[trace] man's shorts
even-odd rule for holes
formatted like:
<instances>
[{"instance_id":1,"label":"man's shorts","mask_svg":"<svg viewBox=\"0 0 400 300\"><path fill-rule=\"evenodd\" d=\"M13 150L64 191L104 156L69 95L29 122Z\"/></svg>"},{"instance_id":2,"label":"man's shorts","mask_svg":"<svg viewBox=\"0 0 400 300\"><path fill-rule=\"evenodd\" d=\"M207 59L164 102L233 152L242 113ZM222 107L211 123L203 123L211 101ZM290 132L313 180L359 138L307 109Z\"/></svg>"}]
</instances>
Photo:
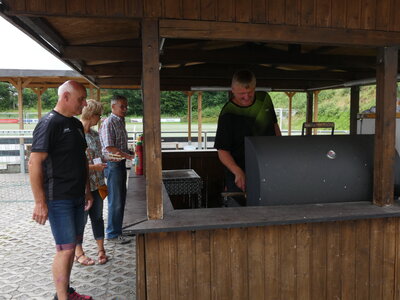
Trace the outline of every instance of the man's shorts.
<instances>
[{"instance_id":1,"label":"man's shorts","mask_svg":"<svg viewBox=\"0 0 400 300\"><path fill-rule=\"evenodd\" d=\"M84 214L85 198L81 197L76 199L62 200L55 200L47 201L48 209L48 217L55 242L57 251L74 249L77 242L78 243L82 243L82 239L84 230Z\"/></svg>"}]
</instances>

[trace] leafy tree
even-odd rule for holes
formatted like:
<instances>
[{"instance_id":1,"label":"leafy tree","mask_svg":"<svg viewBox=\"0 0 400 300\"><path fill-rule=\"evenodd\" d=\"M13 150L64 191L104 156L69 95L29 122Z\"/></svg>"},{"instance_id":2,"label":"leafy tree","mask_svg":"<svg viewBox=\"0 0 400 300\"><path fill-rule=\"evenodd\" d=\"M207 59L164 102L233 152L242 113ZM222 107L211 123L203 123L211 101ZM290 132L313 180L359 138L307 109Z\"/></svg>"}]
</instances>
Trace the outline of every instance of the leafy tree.
<instances>
[{"instance_id":1,"label":"leafy tree","mask_svg":"<svg viewBox=\"0 0 400 300\"><path fill-rule=\"evenodd\" d=\"M42 98L42 108L48 110L52 109L54 108L56 104L58 99L57 90L56 88L49 88L43 93Z\"/></svg>"},{"instance_id":2,"label":"leafy tree","mask_svg":"<svg viewBox=\"0 0 400 300\"><path fill-rule=\"evenodd\" d=\"M120 95L126 97L128 101L128 110L127 115L136 115L138 116L143 115L143 106L141 92L140 90L132 90L112 89L107 90L102 90L101 99L104 109L104 113L107 114L111 112L111 107L110 102L113 96Z\"/></svg>"},{"instance_id":3,"label":"leafy tree","mask_svg":"<svg viewBox=\"0 0 400 300\"><path fill-rule=\"evenodd\" d=\"M163 115L172 116L186 116L187 112L187 97L183 92L175 91L163 91L165 92L161 92L160 107L162 116Z\"/></svg>"},{"instance_id":4,"label":"leafy tree","mask_svg":"<svg viewBox=\"0 0 400 300\"><path fill-rule=\"evenodd\" d=\"M15 88L11 85L7 83L1 82L0 83L0 109L3 111L15 109L17 106L17 101L16 92Z\"/></svg>"}]
</instances>

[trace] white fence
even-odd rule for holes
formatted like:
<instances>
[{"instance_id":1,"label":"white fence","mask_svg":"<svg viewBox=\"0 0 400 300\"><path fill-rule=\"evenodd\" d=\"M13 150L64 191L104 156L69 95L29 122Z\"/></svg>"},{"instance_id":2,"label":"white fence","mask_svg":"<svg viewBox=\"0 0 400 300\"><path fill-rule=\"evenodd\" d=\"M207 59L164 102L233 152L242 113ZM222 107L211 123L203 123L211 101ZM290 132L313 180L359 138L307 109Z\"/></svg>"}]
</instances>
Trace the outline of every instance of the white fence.
<instances>
[{"instance_id":1,"label":"white fence","mask_svg":"<svg viewBox=\"0 0 400 300\"><path fill-rule=\"evenodd\" d=\"M32 141L32 134L33 130L0 130L0 173L11 172L19 172L23 173L27 171L27 162L30 152L30 148ZM198 145L198 140L197 131L192 131L191 141L189 141L187 131L163 131L161 134L162 149L209 149L213 147L215 135L216 131L202 131L202 141L200 145ZM133 149L134 142L137 140L139 134L142 134L142 131L128 131L130 149ZM331 134L331 130L318 130L318 134ZM335 130L335 134L348 134L348 131L342 130ZM292 135L300 135L302 130L292 131ZM283 129L282 134L287 136L287 131Z\"/></svg>"}]
</instances>

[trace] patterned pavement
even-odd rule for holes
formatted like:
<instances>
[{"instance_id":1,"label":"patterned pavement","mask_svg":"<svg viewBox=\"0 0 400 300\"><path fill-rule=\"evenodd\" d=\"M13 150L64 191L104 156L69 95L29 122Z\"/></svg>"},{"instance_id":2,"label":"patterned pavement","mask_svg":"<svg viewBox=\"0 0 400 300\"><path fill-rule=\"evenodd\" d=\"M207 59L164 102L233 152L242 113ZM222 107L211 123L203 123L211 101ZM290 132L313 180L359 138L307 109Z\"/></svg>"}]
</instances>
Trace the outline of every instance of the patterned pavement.
<instances>
[{"instance_id":1,"label":"patterned pavement","mask_svg":"<svg viewBox=\"0 0 400 300\"><path fill-rule=\"evenodd\" d=\"M54 291L51 272L51 263L55 252L54 243L48 222L43 227L31 220L31 216L33 208L33 197L30 191L29 178L26 174L0 174L0 209L3 215L0 219L0 300L12 299L31 300L53 299ZM74 264L71 277L71 284L78 292L91 295L95 300L136 300L135 293L136 274L135 269L135 242L123 245L106 242L105 247L110 260L104 265L84 266ZM84 248L88 256L96 259L97 250L89 220L85 229ZM105 206L104 216L107 217L106 204Z\"/></svg>"}]
</instances>

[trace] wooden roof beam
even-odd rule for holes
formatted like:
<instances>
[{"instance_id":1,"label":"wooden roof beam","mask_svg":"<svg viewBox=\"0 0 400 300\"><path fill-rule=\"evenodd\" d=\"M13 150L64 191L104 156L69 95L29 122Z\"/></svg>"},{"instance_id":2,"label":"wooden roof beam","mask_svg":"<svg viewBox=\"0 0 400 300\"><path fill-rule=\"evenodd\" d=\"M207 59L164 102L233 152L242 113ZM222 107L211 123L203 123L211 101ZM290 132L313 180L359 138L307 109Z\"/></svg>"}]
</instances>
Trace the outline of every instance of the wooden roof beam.
<instances>
[{"instance_id":1,"label":"wooden roof beam","mask_svg":"<svg viewBox=\"0 0 400 300\"><path fill-rule=\"evenodd\" d=\"M377 30L369 30L330 28L317 28L302 26L239 23L206 21L180 20L160 19L160 36L167 38L206 39L265 42L288 43L315 44L328 45L355 46L363 45L372 47L398 45L400 44L400 35L396 32L387 32L383 35L381 31Z\"/></svg>"},{"instance_id":2,"label":"wooden roof beam","mask_svg":"<svg viewBox=\"0 0 400 300\"><path fill-rule=\"evenodd\" d=\"M141 62L142 57L142 53L141 48L115 47L107 47L85 46L66 46L61 56L64 59L79 59L96 61L97 60L121 60L135 62Z\"/></svg>"},{"instance_id":3,"label":"wooden roof beam","mask_svg":"<svg viewBox=\"0 0 400 300\"><path fill-rule=\"evenodd\" d=\"M176 64L186 62L200 62L228 64L234 63L237 64L242 62L250 64L254 63L263 64L300 65L322 66L339 68L344 67L374 68L376 64L376 60L375 57L340 55L330 56L332 55L322 55L302 54L288 55L285 51L278 54L260 50L255 51L251 51L249 55L243 61L244 50L231 49L220 51L215 51L195 50L197 51L183 50L165 49L160 57L160 61L164 64Z\"/></svg>"},{"instance_id":4,"label":"wooden roof beam","mask_svg":"<svg viewBox=\"0 0 400 300\"><path fill-rule=\"evenodd\" d=\"M46 21L41 18L34 17L30 17L21 16L17 17L27 26L36 32L42 39L44 41L57 51L59 53L63 51L63 45L65 45L65 41L48 25Z\"/></svg>"},{"instance_id":5,"label":"wooden roof beam","mask_svg":"<svg viewBox=\"0 0 400 300\"><path fill-rule=\"evenodd\" d=\"M107 65L88 66L84 67L82 72L86 75L101 76L114 76L112 75L121 76L131 76L138 75L140 78L142 70L142 66L138 64L131 65L127 64L105 64Z\"/></svg>"},{"instance_id":6,"label":"wooden roof beam","mask_svg":"<svg viewBox=\"0 0 400 300\"><path fill-rule=\"evenodd\" d=\"M312 70L308 71L296 70L283 70L274 68L264 67L256 65L245 65L245 67L253 71L257 78L276 79L297 79L308 78L312 80L316 79L321 80L339 80L344 81L353 80L361 78L370 78L375 76L375 72L353 72L321 70ZM203 65L199 65L187 67L173 68L162 68L160 73L162 78L194 78L198 77L211 78L231 78L234 72L239 69L244 67L243 65L231 65L227 66L223 65L213 65L205 64Z\"/></svg>"}]
</instances>

